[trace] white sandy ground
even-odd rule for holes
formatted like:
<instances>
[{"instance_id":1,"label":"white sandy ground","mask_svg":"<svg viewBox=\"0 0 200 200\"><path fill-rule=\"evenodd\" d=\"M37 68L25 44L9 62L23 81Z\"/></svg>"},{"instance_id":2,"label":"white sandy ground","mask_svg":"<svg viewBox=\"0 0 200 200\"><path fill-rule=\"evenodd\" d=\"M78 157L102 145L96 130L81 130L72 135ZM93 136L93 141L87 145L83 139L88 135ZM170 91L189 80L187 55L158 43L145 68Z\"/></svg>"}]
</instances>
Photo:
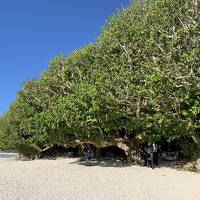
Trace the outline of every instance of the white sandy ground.
<instances>
[{"instance_id":1,"label":"white sandy ground","mask_svg":"<svg viewBox=\"0 0 200 200\"><path fill-rule=\"evenodd\" d=\"M0 200L200 200L200 174L188 172L179 171L167 168L160 168L152 169L144 167L134 166L126 167L120 166L109 166L105 167L101 166L86 166L77 162L77 159L63 159L52 160L18 161L11 157L7 158L0 155Z\"/></svg>"}]
</instances>

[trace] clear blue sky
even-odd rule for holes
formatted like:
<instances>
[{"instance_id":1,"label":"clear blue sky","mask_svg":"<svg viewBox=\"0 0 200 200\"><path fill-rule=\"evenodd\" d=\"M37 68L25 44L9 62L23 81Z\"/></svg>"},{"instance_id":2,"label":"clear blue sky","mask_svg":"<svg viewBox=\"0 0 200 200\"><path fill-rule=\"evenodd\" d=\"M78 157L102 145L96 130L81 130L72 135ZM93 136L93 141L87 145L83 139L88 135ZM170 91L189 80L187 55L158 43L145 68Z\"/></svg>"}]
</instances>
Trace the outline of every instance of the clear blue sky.
<instances>
[{"instance_id":1,"label":"clear blue sky","mask_svg":"<svg viewBox=\"0 0 200 200\"><path fill-rule=\"evenodd\" d=\"M62 53L68 55L73 51L84 46L89 43L94 41L96 37L100 32L101 27L104 25L109 16L111 16L117 9L130 4L130 0L0 0L0 115L7 111L10 104L15 100L17 91L21 88L23 82L29 78L35 78L39 77L40 73L48 68L48 63L51 59L53 57Z\"/></svg>"}]
</instances>

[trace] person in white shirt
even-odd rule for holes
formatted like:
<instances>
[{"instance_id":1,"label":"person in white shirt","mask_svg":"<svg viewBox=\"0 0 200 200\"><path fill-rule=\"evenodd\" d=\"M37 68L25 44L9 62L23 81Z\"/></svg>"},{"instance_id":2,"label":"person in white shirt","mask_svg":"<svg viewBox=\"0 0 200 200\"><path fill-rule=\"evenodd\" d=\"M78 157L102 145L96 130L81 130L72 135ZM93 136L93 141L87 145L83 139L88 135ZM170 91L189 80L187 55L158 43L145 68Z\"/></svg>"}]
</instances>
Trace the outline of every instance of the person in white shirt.
<instances>
[{"instance_id":1,"label":"person in white shirt","mask_svg":"<svg viewBox=\"0 0 200 200\"><path fill-rule=\"evenodd\" d=\"M153 143L152 147L153 157L153 164L157 165L158 163L158 147L156 143Z\"/></svg>"}]
</instances>

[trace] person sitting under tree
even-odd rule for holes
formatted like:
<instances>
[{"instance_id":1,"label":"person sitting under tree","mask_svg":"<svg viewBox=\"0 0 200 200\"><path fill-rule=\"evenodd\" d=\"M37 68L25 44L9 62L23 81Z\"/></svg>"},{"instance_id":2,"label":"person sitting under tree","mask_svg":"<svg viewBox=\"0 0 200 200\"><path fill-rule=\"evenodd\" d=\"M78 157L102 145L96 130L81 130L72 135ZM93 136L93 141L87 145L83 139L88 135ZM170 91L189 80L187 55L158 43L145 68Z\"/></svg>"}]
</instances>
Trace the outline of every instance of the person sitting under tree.
<instances>
[{"instance_id":1,"label":"person sitting under tree","mask_svg":"<svg viewBox=\"0 0 200 200\"><path fill-rule=\"evenodd\" d=\"M84 155L86 163L87 164L91 163L91 159L93 158L93 154L92 151L88 150L85 152L84 151Z\"/></svg>"}]
</instances>

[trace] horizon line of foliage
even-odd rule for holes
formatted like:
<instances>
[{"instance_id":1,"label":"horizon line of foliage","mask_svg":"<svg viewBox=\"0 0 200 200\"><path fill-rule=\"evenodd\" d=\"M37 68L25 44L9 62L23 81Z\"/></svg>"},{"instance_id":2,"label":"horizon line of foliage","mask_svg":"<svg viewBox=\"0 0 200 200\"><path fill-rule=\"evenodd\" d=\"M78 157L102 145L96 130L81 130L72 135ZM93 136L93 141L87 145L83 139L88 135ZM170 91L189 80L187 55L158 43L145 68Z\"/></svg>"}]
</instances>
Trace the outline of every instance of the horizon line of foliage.
<instances>
[{"instance_id":1,"label":"horizon line of foliage","mask_svg":"<svg viewBox=\"0 0 200 200\"><path fill-rule=\"evenodd\" d=\"M156 141L162 138L169 139L182 139L196 135L200 135L200 69L199 65L200 57L200 0L146 0L141 3L135 1L127 8L115 14L104 27L96 42L74 52L68 56L61 55L53 58L49 65L49 69L41 74L41 78L31 80L25 83L22 90L18 92L16 100L0 120L0 148L14 149L17 144L25 143L34 144L42 148L54 144L69 144L77 140L88 140L98 143L120 137L121 132L128 138L136 138L143 141Z\"/></svg>"}]
</instances>

